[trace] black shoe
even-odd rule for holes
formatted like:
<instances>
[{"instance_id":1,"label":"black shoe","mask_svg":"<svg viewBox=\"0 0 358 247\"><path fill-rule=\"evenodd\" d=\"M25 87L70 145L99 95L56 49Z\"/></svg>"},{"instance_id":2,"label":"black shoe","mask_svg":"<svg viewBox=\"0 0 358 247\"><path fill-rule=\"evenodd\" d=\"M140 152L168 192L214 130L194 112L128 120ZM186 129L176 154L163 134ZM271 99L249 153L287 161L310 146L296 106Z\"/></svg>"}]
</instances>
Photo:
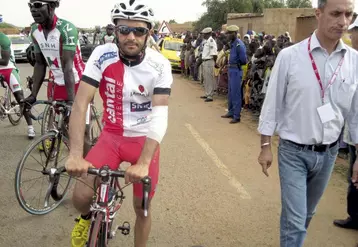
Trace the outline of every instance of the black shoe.
<instances>
[{"instance_id":1,"label":"black shoe","mask_svg":"<svg viewBox=\"0 0 358 247\"><path fill-rule=\"evenodd\" d=\"M208 98L204 101L207 102L213 102L213 99L209 98Z\"/></svg>"},{"instance_id":2,"label":"black shoe","mask_svg":"<svg viewBox=\"0 0 358 247\"><path fill-rule=\"evenodd\" d=\"M207 99L207 96L203 96L199 97L202 99Z\"/></svg>"},{"instance_id":3,"label":"black shoe","mask_svg":"<svg viewBox=\"0 0 358 247\"><path fill-rule=\"evenodd\" d=\"M228 113L228 114L221 116L221 118L233 118L233 115L232 115Z\"/></svg>"},{"instance_id":4,"label":"black shoe","mask_svg":"<svg viewBox=\"0 0 358 247\"><path fill-rule=\"evenodd\" d=\"M233 124L240 123L240 119L234 119L230 121L230 124Z\"/></svg>"},{"instance_id":5,"label":"black shoe","mask_svg":"<svg viewBox=\"0 0 358 247\"><path fill-rule=\"evenodd\" d=\"M358 221L353 221L352 218L348 217L347 219L343 220L334 220L334 222L333 222L335 226L342 228L349 229L353 229L358 230Z\"/></svg>"}]
</instances>

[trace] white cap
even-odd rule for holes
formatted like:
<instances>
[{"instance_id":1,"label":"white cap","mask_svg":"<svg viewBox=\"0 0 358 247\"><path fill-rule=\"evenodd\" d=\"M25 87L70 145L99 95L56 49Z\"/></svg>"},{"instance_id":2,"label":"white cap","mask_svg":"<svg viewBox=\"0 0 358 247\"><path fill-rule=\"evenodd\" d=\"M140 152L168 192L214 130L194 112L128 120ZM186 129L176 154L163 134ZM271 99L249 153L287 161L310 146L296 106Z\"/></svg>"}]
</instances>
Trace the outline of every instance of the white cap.
<instances>
[{"instance_id":1,"label":"white cap","mask_svg":"<svg viewBox=\"0 0 358 247\"><path fill-rule=\"evenodd\" d=\"M358 18L356 18L354 22L348 27L348 30L352 30L353 28L358 27Z\"/></svg>"}]
</instances>

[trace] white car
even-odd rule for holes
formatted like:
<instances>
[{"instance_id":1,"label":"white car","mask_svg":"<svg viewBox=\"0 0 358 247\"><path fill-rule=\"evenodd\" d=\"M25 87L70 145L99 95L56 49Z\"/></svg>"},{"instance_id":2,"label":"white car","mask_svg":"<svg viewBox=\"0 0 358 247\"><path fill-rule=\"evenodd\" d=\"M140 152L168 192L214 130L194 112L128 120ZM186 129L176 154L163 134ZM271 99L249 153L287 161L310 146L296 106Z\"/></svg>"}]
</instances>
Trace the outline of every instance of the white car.
<instances>
[{"instance_id":1,"label":"white car","mask_svg":"<svg viewBox=\"0 0 358 247\"><path fill-rule=\"evenodd\" d=\"M27 36L21 35L8 35L9 40L10 39L12 43L12 47L14 51L15 59L17 61L27 61L26 49L30 46L31 43L29 38Z\"/></svg>"}]
</instances>

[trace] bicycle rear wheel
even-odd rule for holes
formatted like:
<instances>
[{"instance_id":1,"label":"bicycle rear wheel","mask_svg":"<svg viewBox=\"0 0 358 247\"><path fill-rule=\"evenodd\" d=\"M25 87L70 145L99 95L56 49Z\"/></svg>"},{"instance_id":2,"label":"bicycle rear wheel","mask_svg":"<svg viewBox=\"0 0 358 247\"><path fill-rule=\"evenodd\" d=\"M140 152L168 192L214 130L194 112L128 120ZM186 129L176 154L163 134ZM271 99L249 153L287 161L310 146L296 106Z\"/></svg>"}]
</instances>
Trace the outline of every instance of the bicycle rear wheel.
<instances>
[{"instance_id":1,"label":"bicycle rear wheel","mask_svg":"<svg viewBox=\"0 0 358 247\"><path fill-rule=\"evenodd\" d=\"M101 222L104 220L104 214L100 212L98 213L97 213L91 227L90 234L87 247L107 247L107 228L105 227L105 223Z\"/></svg>"},{"instance_id":2,"label":"bicycle rear wheel","mask_svg":"<svg viewBox=\"0 0 358 247\"><path fill-rule=\"evenodd\" d=\"M45 172L64 166L65 160L69 153L69 147L67 146L65 137L53 131L51 131L31 143L25 152L18 165L15 177L15 189L16 197L21 207L27 212L34 215L43 215L52 211L60 205L63 200L64 200L71 182L71 178L65 172L51 177L49 172ZM38 145L46 141L51 143L48 156L38 150ZM36 184L45 185L45 190L44 188L32 190L35 196L39 196L36 200L32 199L27 199L27 195L31 195L31 190ZM31 185L29 188L26 187L27 183Z\"/></svg>"},{"instance_id":3,"label":"bicycle rear wheel","mask_svg":"<svg viewBox=\"0 0 358 247\"><path fill-rule=\"evenodd\" d=\"M7 109L11 109L13 107L17 107L15 108L14 109L14 113L11 113L7 115L10 122L13 126L17 126L20 122L23 115L22 107L16 102L12 102L12 93L10 89L7 89L8 96L7 97L7 101L5 104Z\"/></svg>"}]
</instances>

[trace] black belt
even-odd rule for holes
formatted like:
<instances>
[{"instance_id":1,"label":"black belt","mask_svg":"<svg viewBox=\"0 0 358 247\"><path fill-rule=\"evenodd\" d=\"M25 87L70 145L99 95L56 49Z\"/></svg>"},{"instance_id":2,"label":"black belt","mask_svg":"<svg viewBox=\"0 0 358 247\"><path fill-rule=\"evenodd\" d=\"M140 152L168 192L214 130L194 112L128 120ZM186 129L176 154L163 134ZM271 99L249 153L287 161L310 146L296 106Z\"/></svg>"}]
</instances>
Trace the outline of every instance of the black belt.
<instances>
[{"instance_id":1,"label":"black belt","mask_svg":"<svg viewBox=\"0 0 358 247\"><path fill-rule=\"evenodd\" d=\"M330 144L324 145L325 144L308 145L296 143L292 141L286 140L287 141L293 144L302 148L316 152L325 152L330 148L334 147L338 142L338 140Z\"/></svg>"},{"instance_id":2,"label":"black belt","mask_svg":"<svg viewBox=\"0 0 358 247\"><path fill-rule=\"evenodd\" d=\"M210 59L204 59L201 61L207 61L214 60L212 58Z\"/></svg>"}]
</instances>

